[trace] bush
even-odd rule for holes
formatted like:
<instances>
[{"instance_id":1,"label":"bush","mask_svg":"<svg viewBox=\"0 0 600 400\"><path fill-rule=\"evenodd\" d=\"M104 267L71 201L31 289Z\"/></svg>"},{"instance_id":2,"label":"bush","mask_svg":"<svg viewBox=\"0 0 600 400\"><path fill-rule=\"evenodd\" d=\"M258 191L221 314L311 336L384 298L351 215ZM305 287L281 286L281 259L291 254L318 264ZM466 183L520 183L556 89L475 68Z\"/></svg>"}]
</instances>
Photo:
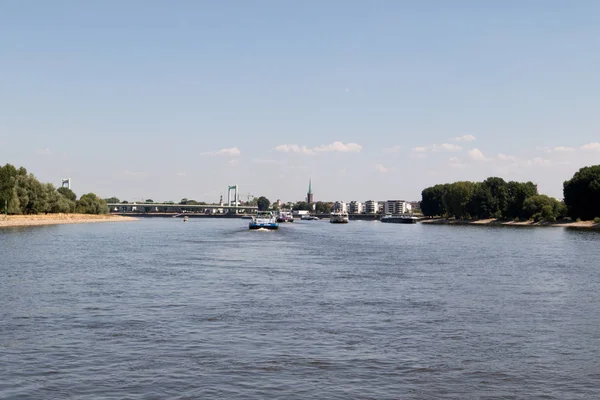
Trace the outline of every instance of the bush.
<instances>
[{"instance_id":1,"label":"bush","mask_svg":"<svg viewBox=\"0 0 600 400\"><path fill-rule=\"evenodd\" d=\"M593 221L595 222L593 223L600 224L600 217L595 217Z\"/></svg>"},{"instance_id":2,"label":"bush","mask_svg":"<svg viewBox=\"0 0 600 400\"><path fill-rule=\"evenodd\" d=\"M105 201L99 198L93 193L89 193L81 196L80 200L77 203L75 211L82 214L107 214L109 211L108 207Z\"/></svg>"}]
</instances>

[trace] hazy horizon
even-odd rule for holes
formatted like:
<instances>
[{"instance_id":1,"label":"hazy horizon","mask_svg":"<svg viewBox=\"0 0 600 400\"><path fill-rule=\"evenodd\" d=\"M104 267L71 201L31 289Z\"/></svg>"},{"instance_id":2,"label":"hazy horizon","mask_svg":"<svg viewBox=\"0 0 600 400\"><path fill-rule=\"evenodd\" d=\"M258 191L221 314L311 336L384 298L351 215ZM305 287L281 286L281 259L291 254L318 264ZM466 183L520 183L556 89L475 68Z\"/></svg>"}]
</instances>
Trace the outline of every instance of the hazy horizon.
<instances>
[{"instance_id":1,"label":"hazy horizon","mask_svg":"<svg viewBox=\"0 0 600 400\"><path fill-rule=\"evenodd\" d=\"M5 2L0 8L0 110L0 163L25 167L43 181L59 185L62 178L71 177L73 191L129 200L179 201L183 197L212 203L227 194L227 186L237 184L244 200L248 194L286 201L304 200L310 177L315 201L386 199L420 200L421 190L433 184L498 176L507 180L534 181L540 192L562 199L562 183L583 166L600 164L599 70L600 66L600 3L591 1L457 2L341 1L292 3L271 1L177 2L132 0L127 2Z\"/></svg>"}]
</instances>

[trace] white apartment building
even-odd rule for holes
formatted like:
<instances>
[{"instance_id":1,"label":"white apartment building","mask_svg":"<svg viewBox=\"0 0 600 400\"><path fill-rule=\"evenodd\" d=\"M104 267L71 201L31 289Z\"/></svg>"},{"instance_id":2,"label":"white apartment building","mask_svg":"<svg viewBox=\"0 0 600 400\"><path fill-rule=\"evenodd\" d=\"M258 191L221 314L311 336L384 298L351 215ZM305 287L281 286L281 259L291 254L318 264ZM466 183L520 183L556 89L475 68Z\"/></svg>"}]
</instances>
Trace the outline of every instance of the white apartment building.
<instances>
[{"instance_id":1,"label":"white apartment building","mask_svg":"<svg viewBox=\"0 0 600 400\"><path fill-rule=\"evenodd\" d=\"M385 202L384 211L385 214L401 214L410 213L412 209L411 205L409 202L402 200L388 200Z\"/></svg>"},{"instance_id":2,"label":"white apartment building","mask_svg":"<svg viewBox=\"0 0 600 400\"><path fill-rule=\"evenodd\" d=\"M333 211L342 212L348 213L348 206L346 202L340 201L336 201L334 204Z\"/></svg>"},{"instance_id":3,"label":"white apartment building","mask_svg":"<svg viewBox=\"0 0 600 400\"><path fill-rule=\"evenodd\" d=\"M376 214L378 210L378 202L373 200L367 200L364 204L364 212L367 214Z\"/></svg>"},{"instance_id":4,"label":"white apartment building","mask_svg":"<svg viewBox=\"0 0 600 400\"><path fill-rule=\"evenodd\" d=\"M356 201L351 201L350 204L349 209L349 213L352 214L360 214L364 212L364 205L362 202Z\"/></svg>"}]
</instances>

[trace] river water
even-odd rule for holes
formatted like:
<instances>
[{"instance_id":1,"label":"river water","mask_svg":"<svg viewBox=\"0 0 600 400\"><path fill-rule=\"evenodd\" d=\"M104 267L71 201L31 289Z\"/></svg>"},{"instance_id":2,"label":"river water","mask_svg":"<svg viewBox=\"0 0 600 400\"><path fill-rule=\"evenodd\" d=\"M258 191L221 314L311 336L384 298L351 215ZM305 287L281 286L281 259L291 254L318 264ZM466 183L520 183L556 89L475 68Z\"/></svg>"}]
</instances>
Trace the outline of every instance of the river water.
<instances>
[{"instance_id":1,"label":"river water","mask_svg":"<svg viewBox=\"0 0 600 400\"><path fill-rule=\"evenodd\" d=\"M248 231L246 220L191 219L188 223L172 218L115 223L0 229L0 399L126 398L237 399L583 399L600 398L600 233L559 228L527 228L382 224L375 221L353 221L343 226L322 221L297 221L274 232Z\"/></svg>"}]
</instances>

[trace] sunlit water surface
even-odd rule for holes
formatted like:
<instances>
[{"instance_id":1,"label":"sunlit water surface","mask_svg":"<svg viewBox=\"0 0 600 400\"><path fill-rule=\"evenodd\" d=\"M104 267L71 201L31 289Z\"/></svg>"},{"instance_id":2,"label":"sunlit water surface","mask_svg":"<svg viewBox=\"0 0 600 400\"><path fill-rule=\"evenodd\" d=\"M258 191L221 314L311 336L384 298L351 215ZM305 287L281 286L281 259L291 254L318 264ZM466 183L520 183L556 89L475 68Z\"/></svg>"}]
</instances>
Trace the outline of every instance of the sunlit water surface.
<instances>
[{"instance_id":1,"label":"sunlit water surface","mask_svg":"<svg viewBox=\"0 0 600 400\"><path fill-rule=\"evenodd\" d=\"M600 233L556 228L505 228L388 224L354 221L342 226L322 221L297 221L274 232L249 231L245 220L192 219L187 223L171 218L142 220L134 222L0 229L0 398L47 399L79 398L376 399L546 398L551 399L600 399Z\"/></svg>"}]
</instances>

